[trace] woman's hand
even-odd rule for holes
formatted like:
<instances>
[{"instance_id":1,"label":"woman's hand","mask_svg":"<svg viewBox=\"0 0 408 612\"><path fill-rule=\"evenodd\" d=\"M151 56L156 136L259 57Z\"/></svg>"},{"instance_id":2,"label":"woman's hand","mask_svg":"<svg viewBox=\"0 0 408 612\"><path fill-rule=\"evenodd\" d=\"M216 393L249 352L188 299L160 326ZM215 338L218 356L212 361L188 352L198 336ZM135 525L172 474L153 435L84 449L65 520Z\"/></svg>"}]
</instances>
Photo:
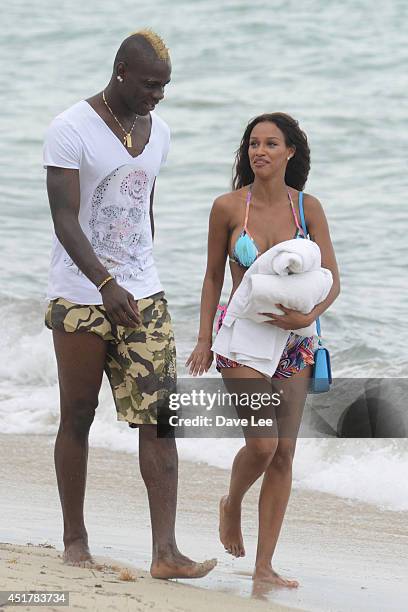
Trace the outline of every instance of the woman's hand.
<instances>
[{"instance_id":1,"label":"woman's hand","mask_svg":"<svg viewBox=\"0 0 408 612\"><path fill-rule=\"evenodd\" d=\"M311 313L305 314L301 312L287 308L281 304L277 304L278 308L284 312L283 316L271 313L259 313L272 319L266 323L270 324L285 330L294 330L307 327L315 320L311 315Z\"/></svg>"},{"instance_id":2,"label":"woman's hand","mask_svg":"<svg viewBox=\"0 0 408 612\"><path fill-rule=\"evenodd\" d=\"M196 346L187 360L185 365L190 366L189 373L194 376L203 374L208 371L212 363L213 359L213 353L211 350L211 342L200 340L198 340Z\"/></svg>"}]
</instances>

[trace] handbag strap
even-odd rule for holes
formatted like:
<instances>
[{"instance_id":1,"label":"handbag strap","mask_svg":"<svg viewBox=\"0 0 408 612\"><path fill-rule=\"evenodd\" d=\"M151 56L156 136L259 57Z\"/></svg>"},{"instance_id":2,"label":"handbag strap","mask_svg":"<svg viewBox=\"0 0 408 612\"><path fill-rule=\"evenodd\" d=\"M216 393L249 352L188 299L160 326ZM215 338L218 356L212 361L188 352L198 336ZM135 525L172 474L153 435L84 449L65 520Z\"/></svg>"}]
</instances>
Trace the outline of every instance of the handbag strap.
<instances>
[{"instance_id":1,"label":"handbag strap","mask_svg":"<svg viewBox=\"0 0 408 612\"><path fill-rule=\"evenodd\" d=\"M305 219L303 201L303 191L299 191L299 199L298 201L299 209L301 224L305 237L305 238L310 237L308 233L307 227ZM319 338L319 344L321 344L321 330L320 319L319 316L316 320L316 326L317 334Z\"/></svg>"}]
</instances>

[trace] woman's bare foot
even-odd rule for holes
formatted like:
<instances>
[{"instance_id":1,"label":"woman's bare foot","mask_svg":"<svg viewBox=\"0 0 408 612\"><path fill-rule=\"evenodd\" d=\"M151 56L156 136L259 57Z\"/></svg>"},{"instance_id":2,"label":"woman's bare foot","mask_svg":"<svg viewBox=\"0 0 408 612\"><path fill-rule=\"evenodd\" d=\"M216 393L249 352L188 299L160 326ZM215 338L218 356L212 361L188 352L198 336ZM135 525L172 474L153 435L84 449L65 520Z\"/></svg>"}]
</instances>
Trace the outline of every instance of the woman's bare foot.
<instances>
[{"instance_id":1,"label":"woman's bare foot","mask_svg":"<svg viewBox=\"0 0 408 612\"><path fill-rule=\"evenodd\" d=\"M64 563L69 565L81 567L90 567L94 565L94 562L88 547L86 540L81 539L77 539L72 542L68 545L66 545L63 555L63 559Z\"/></svg>"},{"instance_id":2,"label":"woman's bare foot","mask_svg":"<svg viewBox=\"0 0 408 612\"><path fill-rule=\"evenodd\" d=\"M150 569L151 577L161 579L184 578L201 578L207 575L217 564L217 559L213 559L202 562L195 562L178 552L177 553L159 558L157 561L153 561Z\"/></svg>"},{"instance_id":3,"label":"woman's bare foot","mask_svg":"<svg viewBox=\"0 0 408 612\"><path fill-rule=\"evenodd\" d=\"M241 509L237 512L231 511L228 504L228 495L221 497L219 509L219 533L220 541L228 552L236 557L241 557L245 556L245 551L241 529Z\"/></svg>"},{"instance_id":4,"label":"woman's bare foot","mask_svg":"<svg viewBox=\"0 0 408 612\"><path fill-rule=\"evenodd\" d=\"M256 568L252 577L255 582L260 582L272 584L276 586L282 586L292 588L296 588L300 585L296 580L292 580L286 579L281 576L270 567L265 567L261 568Z\"/></svg>"}]
</instances>

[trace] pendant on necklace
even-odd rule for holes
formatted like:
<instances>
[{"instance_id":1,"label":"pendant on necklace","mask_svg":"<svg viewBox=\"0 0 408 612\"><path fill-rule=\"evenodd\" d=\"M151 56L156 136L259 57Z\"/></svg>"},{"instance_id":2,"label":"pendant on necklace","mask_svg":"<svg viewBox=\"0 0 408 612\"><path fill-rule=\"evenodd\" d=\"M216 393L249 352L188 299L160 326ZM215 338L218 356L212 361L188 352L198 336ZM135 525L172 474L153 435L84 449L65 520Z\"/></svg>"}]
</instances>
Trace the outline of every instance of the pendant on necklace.
<instances>
[{"instance_id":1,"label":"pendant on necklace","mask_svg":"<svg viewBox=\"0 0 408 612\"><path fill-rule=\"evenodd\" d=\"M127 133L124 139L124 144L125 144L127 148L132 148L132 138L130 132L128 135Z\"/></svg>"}]
</instances>

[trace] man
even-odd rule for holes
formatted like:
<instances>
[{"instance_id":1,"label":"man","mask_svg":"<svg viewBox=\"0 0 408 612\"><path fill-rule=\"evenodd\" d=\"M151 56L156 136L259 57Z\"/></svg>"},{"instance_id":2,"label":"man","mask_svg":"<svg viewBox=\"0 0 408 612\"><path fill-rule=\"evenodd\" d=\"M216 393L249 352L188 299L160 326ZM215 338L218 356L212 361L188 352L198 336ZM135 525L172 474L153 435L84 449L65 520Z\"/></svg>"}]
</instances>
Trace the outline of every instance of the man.
<instances>
[{"instance_id":1,"label":"man","mask_svg":"<svg viewBox=\"0 0 408 612\"><path fill-rule=\"evenodd\" d=\"M110 82L103 91L70 107L53 121L47 132L44 149L44 164L47 169L47 187L55 233L47 297L50 301L45 322L52 331L57 362L60 391L61 419L55 446L55 464L64 522L64 562L73 565L86 565L92 562L83 515L89 431L94 417L104 369L109 378L119 418L140 429L139 454L140 469L148 492L153 540L152 576L157 578L202 577L215 567L215 560L197 564L180 553L175 541L175 523L177 488L177 452L174 437L157 438L156 409L165 405L176 379L175 349L170 317L152 255L152 241L154 229L152 209L155 179L167 155L170 138L168 125L152 111L164 96L164 88L170 80L171 66L168 51L160 37L148 29L125 38L117 53Z\"/></svg>"}]
</instances>

